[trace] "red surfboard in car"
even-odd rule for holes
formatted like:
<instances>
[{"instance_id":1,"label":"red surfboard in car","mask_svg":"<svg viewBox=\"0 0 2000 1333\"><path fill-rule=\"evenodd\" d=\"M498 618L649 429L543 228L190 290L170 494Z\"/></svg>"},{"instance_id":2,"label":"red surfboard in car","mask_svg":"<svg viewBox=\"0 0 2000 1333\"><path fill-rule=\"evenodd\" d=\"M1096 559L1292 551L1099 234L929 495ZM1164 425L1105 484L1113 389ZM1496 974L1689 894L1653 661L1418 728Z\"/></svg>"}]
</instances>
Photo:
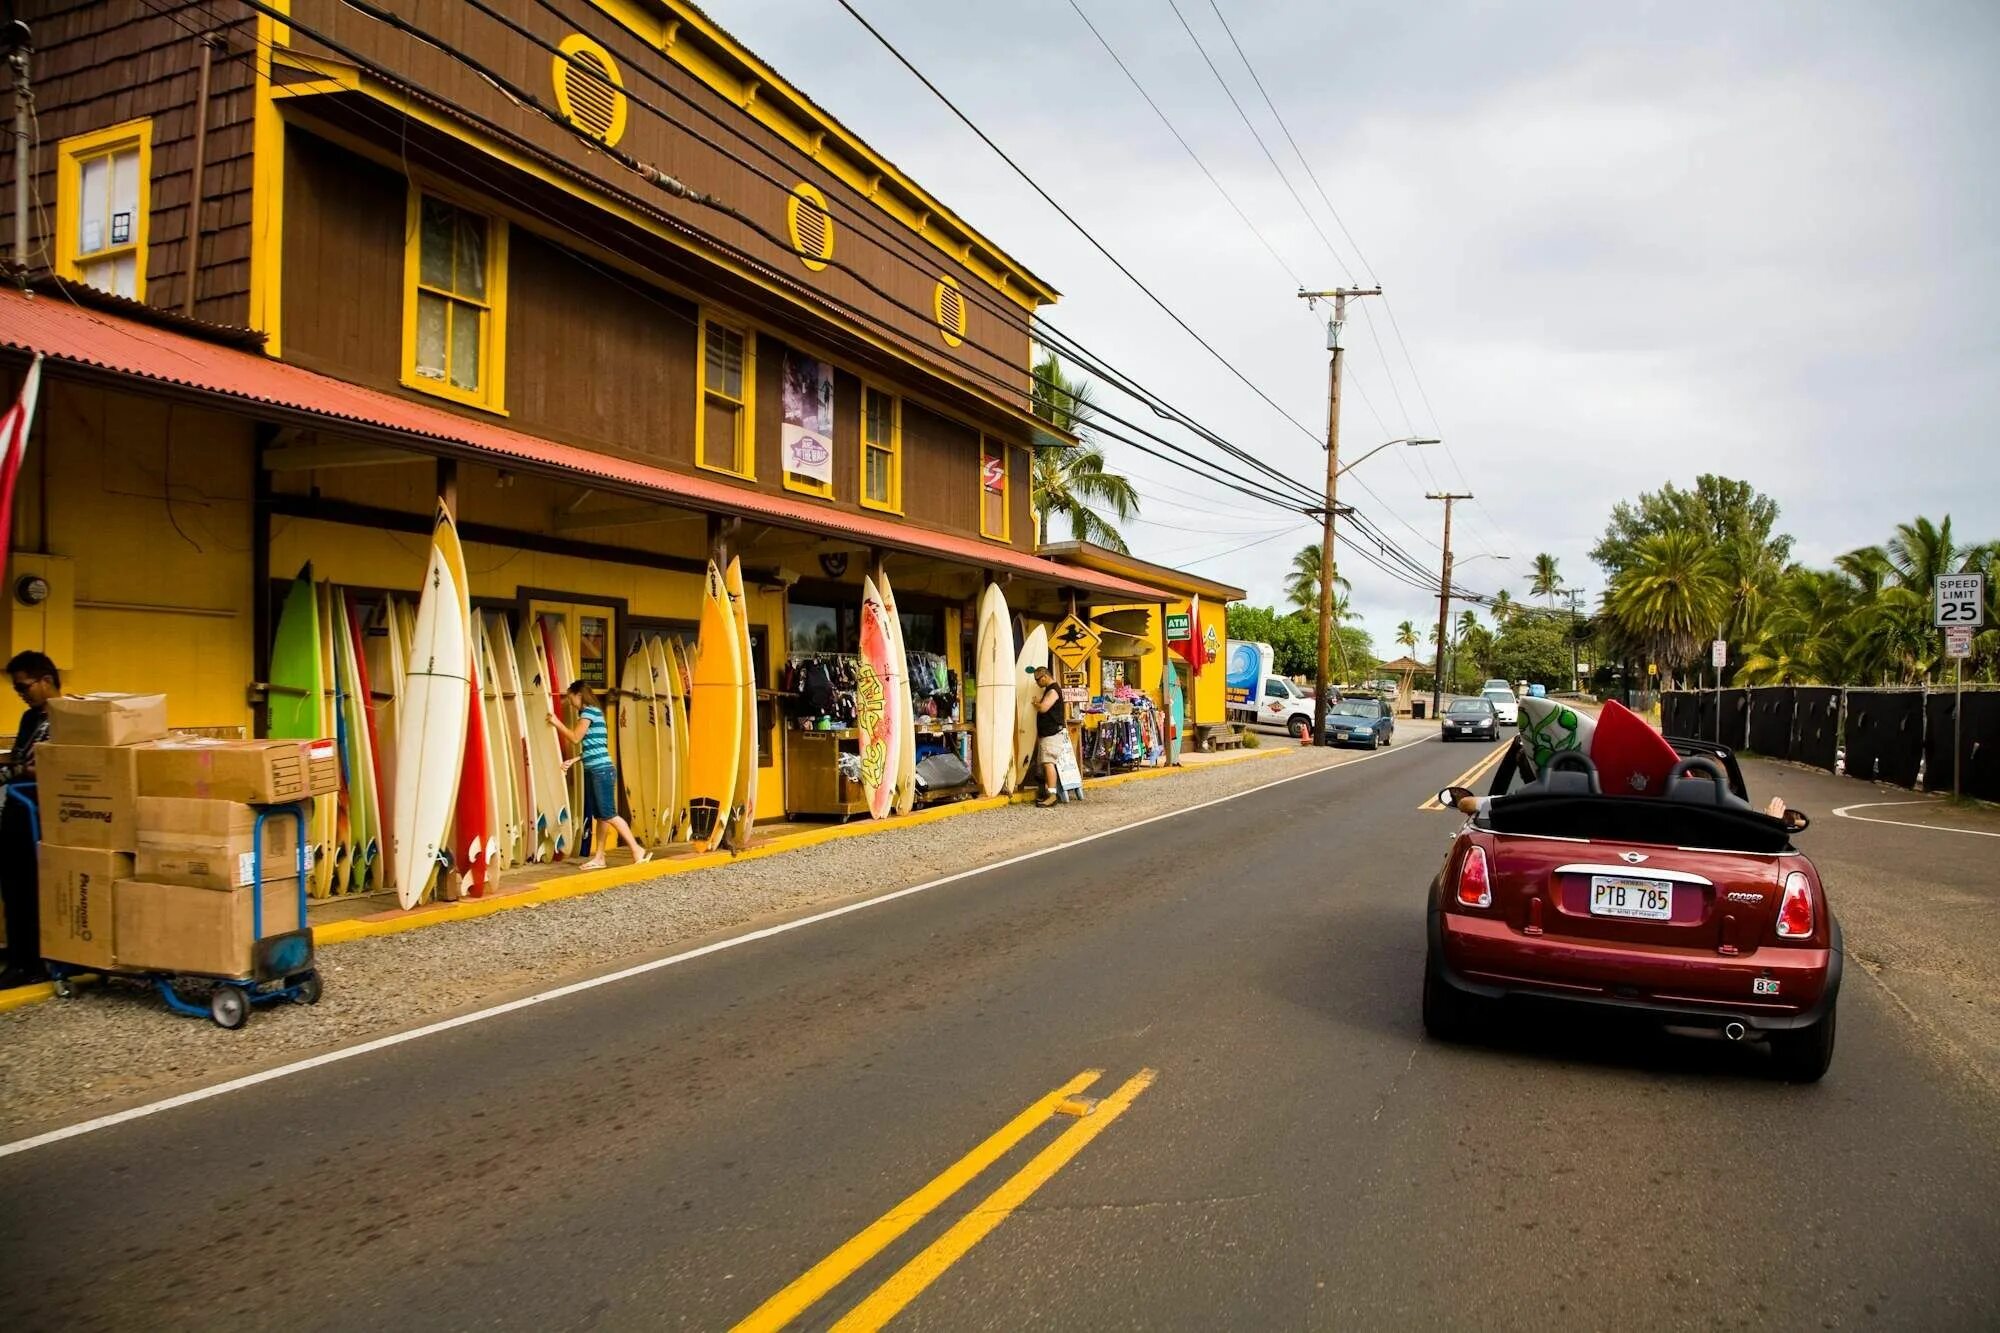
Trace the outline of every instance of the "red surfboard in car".
<instances>
[{"instance_id":1,"label":"red surfboard in car","mask_svg":"<svg viewBox=\"0 0 2000 1333\"><path fill-rule=\"evenodd\" d=\"M1589 757L1567 751L1523 786L1511 786L1528 766L1514 753L1500 767L1493 793L1459 831L1431 888L1423 1006L1425 1029L1440 1039L1463 1040L1522 1001L1603 1008L1769 1046L1774 1070L1794 1082L1819 1080L1831 1062L1842 968L1841 933L1815 865L1791 841L1808 821L1795 810L1778 819L1749 806L1734 755L1717 745L1675 740L1677 764L1657 797L1607 793ZM1452 788L1439 799L1449 807L1471 794Z\"/></svg>"}]
</instances>

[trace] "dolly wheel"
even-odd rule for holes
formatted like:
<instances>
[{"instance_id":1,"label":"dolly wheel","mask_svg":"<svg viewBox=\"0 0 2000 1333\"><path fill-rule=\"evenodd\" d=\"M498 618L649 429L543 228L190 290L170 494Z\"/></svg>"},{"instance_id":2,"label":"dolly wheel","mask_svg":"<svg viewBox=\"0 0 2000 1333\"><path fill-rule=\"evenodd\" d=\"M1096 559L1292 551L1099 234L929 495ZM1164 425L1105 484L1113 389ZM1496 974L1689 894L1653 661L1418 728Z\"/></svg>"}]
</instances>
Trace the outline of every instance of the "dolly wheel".
<instances>
[{"instance_id":1,"label":"dolly wheel","mask_svg":"<svg viewBox=\"0 0 2000 1333\"><path fill-rule=\"evenodd\" d=\"M58 976L52 980L53 991L56 997L66 1000L73 998L76 992L73 982L66 976Z\"/></svg>"},{"instance_id":2,"label":"dolly wheel","mask_svg":"<svg viewBox=\"0 0 2000 1333\"><path fill-rule=\"evenodd\" d=\"M315 969L305 974L295 987L294 998L295 1002L307 1005L316 1005L322 997L323 989L320 976Z\"/></svg>"},{"instance_id":3,"label":"dolly wheel","mask_svg":"<svg viewBox=\"0 0 2000 1333\"><path fill-rule=\"evenodd\" d=\"M210 1006L211 1017L217 1025L226 1029L237 1029L243 1026L248 1016L250 1005L245 993L237 987L224 985L217 987L211 995Z\"/></svg>"}]
</instances>

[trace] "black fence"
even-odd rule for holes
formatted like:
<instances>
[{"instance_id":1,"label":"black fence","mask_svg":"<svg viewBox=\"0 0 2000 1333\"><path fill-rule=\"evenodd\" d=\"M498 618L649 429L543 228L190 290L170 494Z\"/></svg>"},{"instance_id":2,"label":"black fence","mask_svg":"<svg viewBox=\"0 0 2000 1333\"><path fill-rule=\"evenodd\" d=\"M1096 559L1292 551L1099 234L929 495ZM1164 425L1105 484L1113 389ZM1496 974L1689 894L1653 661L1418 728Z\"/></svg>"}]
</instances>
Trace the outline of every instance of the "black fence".
<instances>
[{"instance_id":1,"label":"black fence","mask_svg":"<svg viewBox=\"0 0 2000 1333\"><path fill-rule=\"evenodd\" d=\"M1845 700L1845 772L1850 776L1913 788L1918 784L1924 753L1925 729L1925 695L1912 691L1848 690Z\"/></svg>"},{"instance_id":2,"label":"black fence","mask_svg":"<svg viewBox=\"0 0 2000 1333\"><path fill-rule=\"evenodd\" d=\"M1746 689L1663 692L1660 701L1662 729L1668 735L1721 742L1734 748L1873 781L1950 792L1953 780L1954 694L1913 689L1848 689L1814 686L1778 686ZM1957 757L1960 789L1965 795L2000 802L2000 690L1968 690Z\"/></svg>"}]
</instances>

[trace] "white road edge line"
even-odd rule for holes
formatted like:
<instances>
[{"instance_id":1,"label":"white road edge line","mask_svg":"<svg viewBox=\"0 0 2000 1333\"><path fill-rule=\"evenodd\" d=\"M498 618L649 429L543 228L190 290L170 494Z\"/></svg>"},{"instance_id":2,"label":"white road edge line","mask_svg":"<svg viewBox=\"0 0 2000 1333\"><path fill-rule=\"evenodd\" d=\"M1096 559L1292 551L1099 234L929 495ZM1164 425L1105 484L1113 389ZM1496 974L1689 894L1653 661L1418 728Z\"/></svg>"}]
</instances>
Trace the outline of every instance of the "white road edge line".
<instances>
[{"instance_id":1,"label":"white road edge line","mask_svg":"<svg viewBox=\"0 0 2000 1333\"><path fill-rule=\"evenodd\" d=\"M462 1027L797 930L988 873L1142 828L1151 824L1246 797L1296 781L1340 771L1353 765L1404 752L1433 738L1426 735L1411 743L1304 773L1295 774L1233 793L844 905L468 1013L346 1047L0 1145L0 1159L17 1154Z\"/></svg>"},{"instance_id":2,"label":"white road edge line","mask_svg":"<svg viewBox=\"0 0 2000 1333\"><path fill-rule=\"evenodd\" d=\"M1932 832L1942 832L1994 838L2000 838L2000 832L1959 828L1855 815L1847 812L1860 809L1917 806L1926 806L1933 803L1922 801L1856 803L1837 808L1832 812L1836 816L1860 822L1867 822L1922 830Z\"/></svg>"}]
</instances>

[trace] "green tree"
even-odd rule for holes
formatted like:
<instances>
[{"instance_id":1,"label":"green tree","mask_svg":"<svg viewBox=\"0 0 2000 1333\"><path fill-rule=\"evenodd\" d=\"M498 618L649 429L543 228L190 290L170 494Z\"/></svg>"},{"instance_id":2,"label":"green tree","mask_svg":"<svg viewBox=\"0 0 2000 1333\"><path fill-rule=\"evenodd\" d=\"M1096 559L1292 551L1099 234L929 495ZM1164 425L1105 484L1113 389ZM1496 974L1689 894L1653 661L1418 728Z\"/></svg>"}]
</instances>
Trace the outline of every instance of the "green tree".
<instances>
[{"instance_id":1,"label":"green tree","mask_svg":"<svg viewBox=\"0 0 2000 1333\"><path fill-rule=\"evenodd\" d=\"M1547 552L1535 555L1533 562L1533 572L1526 578L1530 585L1530 595L1547 596L1552 609L1555 595L1562 589L1558 559Z\"/></svg>"},{"instance_id":2,"label":"green tree","mask_svg":"<svg viewBox=\"0 0 2000 1333\"><path fill-rule=\"evenodd\" d=\"M1419 632L1412 621L1404 620L1398 625L1395 641L1407 654L1413 654L1419 646Z\"/></svg>"},{"instance_id":3,"label":"green tree","mask_svg":"<svg viewBox=\"0 0 2000 1333\"><path fill-rule=\"evenodd\" d=\"M1614 506L1605 534L1591 551L1591 558L1613 575L1631 563L1638 541L1667 531L1697 531L1718 547L1738 537L1769 545L1780 567L1790 559L1791 538L1775 530L1780 511L1775 501L1755 490L1750 483L1703 473L1690 490L1667 483L1657 492L1642 493L1636 502L1621 502Z\"/></svg>"},{"instance_id":4,"label":"green tree","mask_svg":"<svg viewBox=\"0 0 2000 1333\"><path fill-rule=\"evenodd\" d=\"M1485 665L1485 673L1512 681L1525 680L1559 688L1568 678L1570 667L1570 647L1566 633L1559 623L1546 617L1530 618L1518 617L1499 633L1491 645Z\"/></svg>"},{"instance_id":5,"label":"green tree","mask_svg":"<svg viewBox=\"0 0 2000 1333\"><path fill-rule=\"evenodd\" d=\"M1504 628L1510 619L1519 612L1519 607L1509 591L1503 587L1495 596L1490 608L1496 627Z\"/></svg>"},{"instance_id":6,"label":"green tree","mask_svg":"<svg viewBox=\"0 0 2000 1333\"><path fill-rule=\"evenodd\" d=\"M1692 529L1679 529L1641 537L1630 551L1630 563L1617 573L1605 595L1605 610L1659 665L1664 686L1671 688L1684 668L1695 661L1702 645L1721 628L1729 603L1725 569L1706 533Z\"/></svg>"},{"instance_id":7,"label":"green tree","mask_svg":"<svg viewBox=\"0 0 2000 1333\"><path fill-rule=\"evenodd\" d=\"M1322 545L1314 542L1294 554L1291 570L1287 576L1284 590L1288 602L1300 611L1316 614L1319 604ZM1333 581L1337 601L1340 594L1352 591L1349 582L1338 575L1336 570Z\"/></svg>"},{"instance_id":8,"label":"green tree","mask_svg":"<svg viewBox=\"0 0 2000 1333\"><path fill-rule=\"evenodd\" d=\"M1033 405L1036 416L1084 441L1076 447L1044 447L1035 451L1031 472L1031 493L1038 545L1048 542L1051 518L1067 518L1073 540L1090 541L1122 553L1130 550L1113 520L1128 521L1138 514L1140 497L1127 477L1107 471L1104 450L1090 439L1090 428L1098 413L1089 381L1065 377L1060 359L1051 351L1035 363L1033 375Z\"/></svg>"}]
</instances>

